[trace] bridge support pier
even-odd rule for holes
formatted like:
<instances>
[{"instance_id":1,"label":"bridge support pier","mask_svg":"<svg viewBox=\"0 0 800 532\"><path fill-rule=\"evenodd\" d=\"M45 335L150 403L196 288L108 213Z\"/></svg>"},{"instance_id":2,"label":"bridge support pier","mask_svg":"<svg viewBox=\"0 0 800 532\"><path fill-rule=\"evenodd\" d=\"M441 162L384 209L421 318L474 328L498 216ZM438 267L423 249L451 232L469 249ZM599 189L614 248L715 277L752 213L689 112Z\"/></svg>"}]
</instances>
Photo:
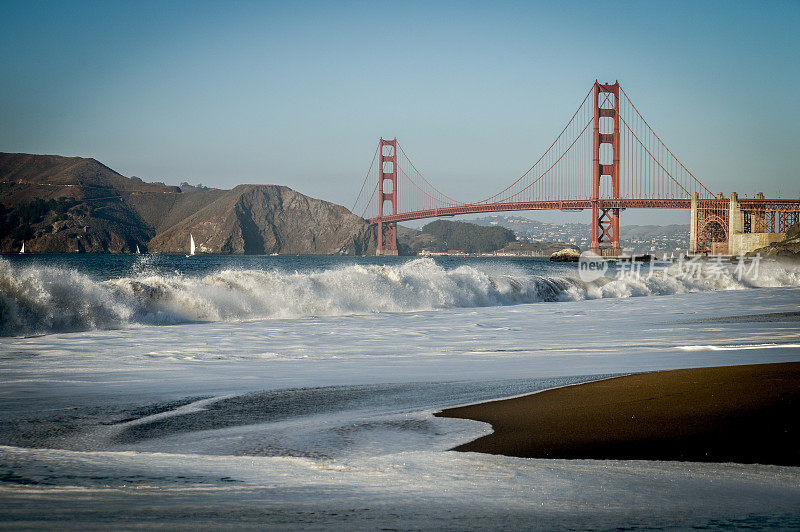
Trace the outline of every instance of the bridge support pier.
<instances>
[{"instance_id":1,"label":"bridge support pier","mask_svg":"<svg viewBox=\"0 0 800 532\"><path fill-rule=\"evenodd\" d=\"M750 212L751 223L750 226L750 232L759 233L766 232L766 209L758 209L758 210ZM756 199L760 200L764 200L765 198L763 193L759 192L756 196Z\"/></svg>"},{"instance_id":2,"label":"bridge support pier","mask_svg":"<svg viewBox=\"0 0 800 532\"><path fill-rule=\"evenodd\" d=\"M393 222L384 222L378 221L378 246L376 250L376 255L391 255L395 256L398 255L397 242L397 224Z\"/></svg>"},{"instance_id":3,"label":"bridge support pier","mask_svg":"<svg viewBox=\"0 0 800 532\"><path fill-rule=\"evenodd\" d=\"M592 239L590 250L602 256L616 256L620 254L619 228L620 208L603 208L601 197L601 178L606 177L611 180L611 199L619 199L620 137L619 102L619 84L601 84L596 81L594 85L593 149L592 218ZM605 121L601 124L603 118L612 119L613 129ZM606 156L601 161L601 152ZM609 145L603 150L603 144Z\"/></svg>"},{"instance_id":4,"label":"bridge support pier","mask_svg":"<svg viewBox=\"0 0 800 532\"><path fill-rule=\"evenodd\" d=\"M729 224L728 233L728 237L735 234L744 232L744 213L743 213L738 199L738 195L735 191L731 193L728 220Z\"/></svg>"}]
</instances>

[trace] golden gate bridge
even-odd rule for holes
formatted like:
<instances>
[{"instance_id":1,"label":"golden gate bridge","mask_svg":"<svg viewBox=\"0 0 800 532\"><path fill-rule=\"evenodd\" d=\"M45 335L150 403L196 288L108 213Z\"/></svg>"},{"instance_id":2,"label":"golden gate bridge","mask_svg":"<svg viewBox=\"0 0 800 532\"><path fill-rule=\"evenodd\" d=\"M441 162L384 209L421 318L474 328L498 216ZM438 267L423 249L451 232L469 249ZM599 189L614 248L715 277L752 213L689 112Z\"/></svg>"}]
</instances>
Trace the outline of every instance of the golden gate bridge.
<instances>
[{"instance_id":1,"label":"golden gate bridge","mask_svg":"<svg viewBox=\"0 0 800 532\"><path fill-rule=\"evenodd\" d=\"M753 198L740 199L736 193L715 195L675 156L645 119L618 82L602 84L596 81L558 136L528 170L494 195L475 201L460 201L440 191L416 168L397 140L380 139L352 210L377 226L378 254L397 254L397 222L417 219L475 213L534 210L592 211L590 250L603 256L615 256L620 254L620 211L627 209L690 209L690 253L736 254L754 246L778 240L788 227L800 221L800 199L769 199L760 194Z\"/></svg>"}]
</instances>

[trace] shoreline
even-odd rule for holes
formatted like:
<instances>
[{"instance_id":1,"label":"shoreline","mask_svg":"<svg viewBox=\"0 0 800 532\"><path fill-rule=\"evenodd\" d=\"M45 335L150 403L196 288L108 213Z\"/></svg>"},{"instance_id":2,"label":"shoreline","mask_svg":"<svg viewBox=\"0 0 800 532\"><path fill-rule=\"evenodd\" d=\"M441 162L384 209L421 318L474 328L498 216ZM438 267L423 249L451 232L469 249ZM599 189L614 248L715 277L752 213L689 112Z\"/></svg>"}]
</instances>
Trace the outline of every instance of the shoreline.
<instances>
[{"instance_id":1,"label":"shoreline","mask_svg":"<svg viewBox=\"0 0 800 532\"><path fill-rule=\"evenodd\" d=\"M663 371L626 375L471 405L444 409L435 416L476 420L491 424L494 432L452 449L464 452L478 452L530 458L672 460L711 462L732 462L800 466L800 362L712 367Z\"/></svg>"}]
</instances>

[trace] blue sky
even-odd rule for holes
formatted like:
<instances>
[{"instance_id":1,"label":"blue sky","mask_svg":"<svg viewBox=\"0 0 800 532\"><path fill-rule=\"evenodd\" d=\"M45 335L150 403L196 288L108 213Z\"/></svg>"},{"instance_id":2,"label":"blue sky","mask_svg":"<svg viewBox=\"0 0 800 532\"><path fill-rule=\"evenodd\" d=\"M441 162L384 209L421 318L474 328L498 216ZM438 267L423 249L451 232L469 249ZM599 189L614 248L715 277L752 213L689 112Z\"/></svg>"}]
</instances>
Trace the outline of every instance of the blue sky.
<instances>
[{"instance_id":1,"label":"blue sky","mask_svg":"<svg viewBox=\"0 0 800 532\"><path fill-rule=\"evenodd\" d=\"M380 136L398 138L416 164L442 191L466 200L482 198L505 186L528 168L555 137L596 78L620 82L653 127L676 154L711 189L796 197L800 192L796 157L800 119L800 2L576 2L554 3L520 2L283 2L0 2L0 151L92 156L126 175L174 183L184 181L228 188L240 183L281 183L310 195L351 206ZM629 213L622 220L684 222L685 213Z\"/></svg>"}]
</instances>

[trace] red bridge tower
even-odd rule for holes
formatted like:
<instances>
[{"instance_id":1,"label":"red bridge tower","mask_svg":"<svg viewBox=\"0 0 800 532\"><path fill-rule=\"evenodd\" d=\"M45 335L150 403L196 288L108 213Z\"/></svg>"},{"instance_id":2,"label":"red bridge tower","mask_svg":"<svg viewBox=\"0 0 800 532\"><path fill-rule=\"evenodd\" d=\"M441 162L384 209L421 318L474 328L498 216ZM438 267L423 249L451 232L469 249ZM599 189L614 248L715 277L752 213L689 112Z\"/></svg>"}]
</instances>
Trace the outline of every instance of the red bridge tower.
<instances>
[{"instance_id":1,"label":"red bridge tower","mask_svg":"<svg viewBox=\"0 0 800 532\"><path fill-rule=\"evenodd\" d=\"M397 205L397 186L398 168L397 139L387 140L380 138L379 143L379 165L378 169L379 181L378 201L379 219L389 214L394 215L398 214ZM397 238L397 223L378 221L378 236L377 255L398 255ZM385 204L388 200L392 211L385 214Z\"/></svg>"},{"instance_id":2,"label":"red bridge tower","mask_svg":"<svg viewBox=\"0 0 800 532\"><path fill-rule=\"evenodd\" d=\"M611 181L612 199L619 200L620 164L620 128L619 105L619 83L609 84L601 84L595 81L594 88L593 155L592 223L591 250L602 255L618 255L620 250L619 235L619 208L604 208L600 197L601 179L607 176ZM610 150L600 150L603 144L610 144ZM600 246L608 243L612 244L610 248ZM607 156L601 161L601 151ZM600 120L608 117L612 120Z\"/></svg>"}]
</instances>

